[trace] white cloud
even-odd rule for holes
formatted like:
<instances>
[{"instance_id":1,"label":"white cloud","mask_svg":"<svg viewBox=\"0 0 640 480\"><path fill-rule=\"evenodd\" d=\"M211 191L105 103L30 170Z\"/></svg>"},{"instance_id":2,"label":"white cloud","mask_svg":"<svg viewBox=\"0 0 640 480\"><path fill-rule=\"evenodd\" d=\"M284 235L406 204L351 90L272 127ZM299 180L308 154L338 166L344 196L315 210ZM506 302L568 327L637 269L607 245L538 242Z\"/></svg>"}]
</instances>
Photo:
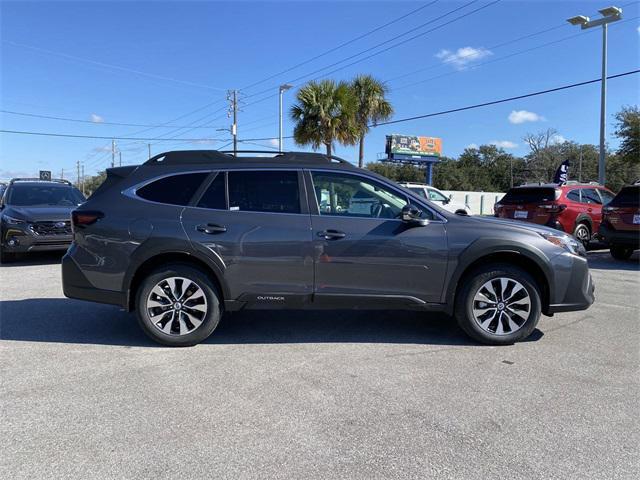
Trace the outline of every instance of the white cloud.
<instances>
[{"instance_id":1,"label":"white cloud","mask_svg":"<svg viewBox=\"0 0 640 480\"><path fill-rule=\"evenodd\" d=\"M478 149L479 147L476 143L472 143L466 146L467 149Z\"/></svg>"},{"instance_id":2,"label":"white cloud","mask_svg":"<svg viewBox=\"0 0 640 480\"><path fill-rule=\"evenodd\" d=\"M509 122L513 124L521 124L527 122L531 122L544 121L545 119L544 117L536 113L524 110L513 110L508 117Z\"/></svg>"},{"instance_id":3,"label":"white cloud","mask_svg":"<svg viewBox=\"0 0 640 480\"><path fill-rule=\"evenodd\" d=\"M490 142L491 145L495 145L497 147L505 149L513 149L518 147L518 144L515 143L511 141L505 140L494 140Z\"/></svg>"},{"instance_id":4,"label":"white cloud","mask_svg":"<svg viewBox=\"0 0 640 480\"><path fill-rule=\"evenodd\" d=\"M273 138L269 140L269 144L274 147L278 147L279 145L279 139Z\"/></svg>"},{"instance_id":5,"label":"white cloud","mask_svg":"<svg viewBox=\"0 0 640 480\"><path fill-rule=\"evenodd\" d=\"M440 59L445 63L449 64L460 70L464 69L466 65L472 62L486 57L492 55L491 51L482 47L475 48L469 46L467 47L463 47L454 52L450 50L444 49L437 53L436 57Z\"/></svg>"},{"instance_id":6,"label":"white cloud","mask_svg":"<svg viewBox=\"0 0 640 480\"><path fill-rule=\"evenodd\" d=\"M551 139L551 143L554 144L561 144L566 142L567 140L566 138L559 134L555 134Z\"/></svg>"},{"instance_id":7,"label":"white cloud","mask_svg":"<svg viewBox=\"0 0 640 480\"><path fill-rule=\"evenodd\" d=\"M99 115L92 113L91 116L91 121L94 123L102 123L104 122L104 118Z\"/></svg>"},{"instance_id":8,"label":"white cloud","mask_svg":"<svg viewBox=\"0 0 640 480\"><path fill-rule=\"evenodd\" d=\"M640 26L637 27L637 31L640 35Z\"/></svg>"}]
</instances>

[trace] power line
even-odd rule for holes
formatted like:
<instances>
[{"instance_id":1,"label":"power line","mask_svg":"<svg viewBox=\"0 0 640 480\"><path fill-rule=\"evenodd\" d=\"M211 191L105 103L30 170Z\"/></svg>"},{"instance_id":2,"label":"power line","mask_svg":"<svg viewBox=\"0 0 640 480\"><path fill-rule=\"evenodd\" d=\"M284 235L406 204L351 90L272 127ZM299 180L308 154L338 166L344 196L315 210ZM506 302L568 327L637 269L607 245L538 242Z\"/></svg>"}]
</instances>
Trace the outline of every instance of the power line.
<instances>
[{"instance_id":1,"label":"power line","mask_svg":"<svg viewBox=\"0 0 640 480\"><path fill-rule=\"evenodd\" d=\"M438 2L438 0L433 0L433 1L415 9L382 25L377 27L341 44L313 57L277 73L242 88L241 90L247 90L283 74L287 73L293 70L334 52L344 47L354 43L370 35L412 15Z\"/></svg>"},{"instance_id":2,"label":"power line","mask_svg":"<svg viewBox=\"0 0 640 480\"><path fill-rule=\"evenodd\" d=\"M190 125L186 126L182 126L165 124L149 124L129 123L102 121L96 121L81 119L38 114L6 110L0 110L0 112L13 115L46 119L82 123L86 123L94 125L107 125L122 126L139 127L162 128L177 128L179 129L192 127ZM209 128L203 125L194 127L195 128Z\"/></svg>"},{"instance_id":3,"label":"power line","mask_svg":"<svg viewBox=\"0 0 640 480\"><path fill-rule=\"evenodd\" d=\"M554 92L564 90L595 83L602 82L601 78L575 83L558 87L506 98L477 104L473 105L426 114L378 123L368 127L374 127L400 123L447 114L484 107L530 97L537 96ZM607 79L613 79L630 75L640 73L640 69L637 69L619 74L608 76Z\"/></svg>"},{"instance_id":4,"label":"power line","mask_svg":"<svg viewBox=\"0 0 640 480\"><path fill-rule=\"evenodd\" d=\"M419 119L437 116L499 104L521 99L555 92L569 89L600 82L601 78L584 81L520 95L462 107L394 120L369 125L370 128L393 124L406 122ZM146 138L117 137L107 136L98 136L63 134L46 132L37 132L6 130L0 130L0 133L61 137L78 138L104 139L131 140L151 140ZM614 79L640 73L640 69L636 69L618 74L608 76L607 79ZM224 139L194 138L196 139L179 139L181 140L194 142L201 141L224 141ZM272 140L278 137L263 137L261 138L252 138L244 139L243 142ZM175 140L173 139L156 139L159 140ZM287 136L286 138L293 138L293 136Z\"/></svg>"}]
</instances>

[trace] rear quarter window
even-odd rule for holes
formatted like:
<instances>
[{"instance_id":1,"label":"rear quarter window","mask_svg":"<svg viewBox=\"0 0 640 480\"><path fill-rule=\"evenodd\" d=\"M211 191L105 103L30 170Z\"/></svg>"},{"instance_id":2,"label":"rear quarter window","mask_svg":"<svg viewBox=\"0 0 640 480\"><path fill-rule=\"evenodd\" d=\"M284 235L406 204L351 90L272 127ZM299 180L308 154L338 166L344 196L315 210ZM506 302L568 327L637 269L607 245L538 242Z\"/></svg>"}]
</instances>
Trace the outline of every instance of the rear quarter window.
<instances>
[{"instance_id":1,"label":"rear quarter window","mask_svg":"<svg viewBox=\"0 0 640 480\"><path fill-rule=\"evenodd\" d=\"M180 174L168 176L152 182L138 189L135 194L142 198L154 202L175 205L184 206L188 205L190 201L207 176L207 173L191 173L187 174Z\"/></svg>"}]
</instances>

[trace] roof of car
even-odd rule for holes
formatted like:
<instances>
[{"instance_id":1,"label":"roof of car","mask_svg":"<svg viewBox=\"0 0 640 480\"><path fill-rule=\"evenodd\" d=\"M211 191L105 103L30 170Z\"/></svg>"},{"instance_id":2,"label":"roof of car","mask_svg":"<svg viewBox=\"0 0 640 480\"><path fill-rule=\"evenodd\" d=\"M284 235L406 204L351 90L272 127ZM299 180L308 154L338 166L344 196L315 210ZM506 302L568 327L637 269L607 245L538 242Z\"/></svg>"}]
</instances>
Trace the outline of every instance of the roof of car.
<instances>
[{"instance_id":1,"label":"roof of car","mask_svg":"<svg viewBox=\"0 0 640 480\"><path fill-rule=\"evenodd\" d=\"M570 181L563 184L549 183L530 183L521 185L513 188L515 189L528 188L565 188L588 187L598 187L605 188L596 182L591 182L587 183Z\"/></svg>"},{"instance_id":2,"label":"roof of car","mask_svg":"<svg viewBox=\"0 0 640 480\"><path fill-rule=\"evenodd\" d=\"M276 166L316 165L335 166L346 168L357 168L349 162L341 158L320 153L302 152L245 151L232 152L228 151L206 150L185 150L183 151L170 151L159 154L146 161L143 165L192 165L213 164L227 166L253 164L266 164Z\"/></svg>"},{"instance_id":3,"label":"roof of car","mask_svg":"<svg viewBox=\"0 0 640 480\"><path fill-rule=\"evenodd\" d=\"M69 181L64 179L60 179L42 180L38 178L14 178L9 182L9 186L17 183L31 185L42 185L42 184L54 186L72 186L72 183Z\"/></svg>"}]
</instances>

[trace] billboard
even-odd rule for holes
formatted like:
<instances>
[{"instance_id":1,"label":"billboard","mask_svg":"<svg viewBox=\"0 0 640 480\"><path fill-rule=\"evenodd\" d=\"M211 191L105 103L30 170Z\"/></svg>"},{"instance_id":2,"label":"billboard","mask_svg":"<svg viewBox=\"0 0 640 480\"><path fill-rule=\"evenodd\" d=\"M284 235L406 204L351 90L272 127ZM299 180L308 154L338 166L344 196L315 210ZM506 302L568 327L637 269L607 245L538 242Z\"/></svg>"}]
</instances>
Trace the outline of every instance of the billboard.
<instances>
[{"instance_id":1,"label":"billboard","mask_svg":"<svg viewBox=\"0 0 640 480\"><path fill-rule=\"evenodd\" d=\"M414 157L440 157L442 152L442 139L434 137L411 136L405 135L397 135L395 134L386 136L387 141L386 150L387 155L391 158L395 155L408 155Z\"/></svg>"}]
</instances>

